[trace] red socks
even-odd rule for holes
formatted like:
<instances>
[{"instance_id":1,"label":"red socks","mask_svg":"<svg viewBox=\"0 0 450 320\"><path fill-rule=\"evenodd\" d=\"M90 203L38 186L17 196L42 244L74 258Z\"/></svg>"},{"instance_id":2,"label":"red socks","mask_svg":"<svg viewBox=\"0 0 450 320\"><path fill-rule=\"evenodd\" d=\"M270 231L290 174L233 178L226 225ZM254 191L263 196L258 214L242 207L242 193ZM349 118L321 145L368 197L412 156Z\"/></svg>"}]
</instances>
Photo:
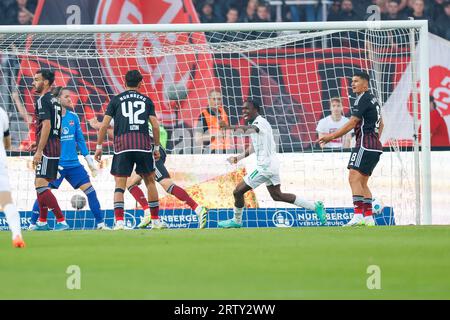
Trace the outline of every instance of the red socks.
<instances>
[{"instance_id":1,"label":"red socks","mask_svg":"<svg viewBox=\"0 0 450 320\"><path fill-rule=\"evenodd\" d=\"M370 198L364 198L363 200L363 204L364 216L371 216L373 215L372 206L372 199Z\"/></svg>"},{"instance_id":2,"label":"red socks","mask_svg":"<svg viewBox=\"0 0 450 320\"><path fill-rule=\"evenodd\" d=\"M143 210L147 210L149 208L146 197L145 196L143 192L137 185L134 185L130 187L129 186L128 190L143 209Z\"/></svg>"},{"instance_id":3,"label":"red socks","mask_svg":"<svg viewBox=\"0 0 450 320\"><path fill-rule=\"evenodd\" d=\"M355 214L363 214L364 208L363 196L355 195L353 195L354 213Z\"/></svg>"},{"instance_id":4,"label":"red socks","mask_svg":"<svg viewBox=\"0 0 450 320\"><path fill-rule=\"evenodd\" d=\"M149 200L148 205L150 209L151 219L158 219L159 217L159 201L150 201Z\"/></svg>"},{"instance_id":5,"label":"red socks","mask_svg":"<svg viewBox=\"0 0 450 320\"><path fill-rule=\"evenodd\" d=\"M195 210L198 206L198 205L188 194L185 190L180 187L176 185L171 185L173 186L169 187L168 192L170 193L180 200L186 202L186 203L191 209L195 211Z\"/></svg>"},{"instance_id":6,"label":"red socks","mask_svg":"<svg viewBox=\"0 0 450 320\"><path fill-rule=\"evenodd\" d=\"M122 220L123 222L124 218L124 202L114 202L114 210L115 220L117 221Z\"/></svg>"}]
</instances>

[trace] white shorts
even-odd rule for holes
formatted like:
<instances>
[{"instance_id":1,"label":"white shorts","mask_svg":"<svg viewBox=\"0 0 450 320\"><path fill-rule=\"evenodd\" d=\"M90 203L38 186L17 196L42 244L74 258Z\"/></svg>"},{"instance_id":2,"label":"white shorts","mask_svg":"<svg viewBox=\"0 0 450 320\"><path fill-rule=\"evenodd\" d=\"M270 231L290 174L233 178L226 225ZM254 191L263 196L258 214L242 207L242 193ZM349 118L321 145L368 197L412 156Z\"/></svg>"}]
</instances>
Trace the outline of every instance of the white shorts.
<instances>
[{"instance_id":1,"label":"white shorts","mask_svg":"<svg viewBox=\"0 0 450 320\"><path fill-rule=\"evenodd\" d=\"M0 162L0 192L10 192L11 190L6 164Z\"/></svg>"},{"instance_id":2,"label":"white shorts","mask_svg":"<svg viewBox=\"0 0 450 320\"><path fill-rule=\"evenodd\" d=\"M257 167L255 170L247 174L244 178L244 182L253 189L257 188L259 186L264 183L268 186L274 185L275 186L281 183L279 172L279 168L277 167L271 168L267 168Z\"/></svg>"}]
</instances>

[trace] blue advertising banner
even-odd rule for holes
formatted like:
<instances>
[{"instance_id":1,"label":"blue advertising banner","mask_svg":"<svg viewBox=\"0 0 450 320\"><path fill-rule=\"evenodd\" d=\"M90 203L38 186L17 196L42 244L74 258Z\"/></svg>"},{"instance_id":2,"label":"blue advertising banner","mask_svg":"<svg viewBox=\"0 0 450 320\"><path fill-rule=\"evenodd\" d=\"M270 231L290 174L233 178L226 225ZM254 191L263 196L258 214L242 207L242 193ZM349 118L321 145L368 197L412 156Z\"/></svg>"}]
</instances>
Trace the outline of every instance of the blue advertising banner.
<instances>
[{"instance_id":1,"label":"blue advertising banner","mask_svg":"<svg viewBox=\"0 0 450 320\"><path fill-rule=\"evenodd\" d=\"M266 208L264 209L250 209L244 210L243 217L243 227L255 228L256 227L277 227L281 228L296 227L314 227L321 226L317 215L312 211L300 208ZM198 228L198 218L191 210L175 209L172 210L160 210L160 216L169 226L169 228L177 229ZM93 216L89 210L82 210L76 211L73 210L69 211L64 211L65 216L68 223L73 230L84 230L95 229L95 222ZM353 208L326 208L328 221L326 226L341 226L347 223L351 219L353 212ZM209 212L207 228L217 228L218 221L229 219L233 217L233 209L211 209ZM375 215L376 224L381 226L386 225L395 225L394 211L391 207L384 207L381 213ZM143 210L126 210L125 215L125 220L126 228L131 229L136 229L143 215ZM24 229L30 225L31 211L21 212L21 222ZM114 222L114 215L113 210L105 210L105 221L108 226L112 226ZM0 230L8 230L5 217L0 217ZM55 220L51 213L48 222L50 227L54 228Z\"/></svg>"}]
</instances>

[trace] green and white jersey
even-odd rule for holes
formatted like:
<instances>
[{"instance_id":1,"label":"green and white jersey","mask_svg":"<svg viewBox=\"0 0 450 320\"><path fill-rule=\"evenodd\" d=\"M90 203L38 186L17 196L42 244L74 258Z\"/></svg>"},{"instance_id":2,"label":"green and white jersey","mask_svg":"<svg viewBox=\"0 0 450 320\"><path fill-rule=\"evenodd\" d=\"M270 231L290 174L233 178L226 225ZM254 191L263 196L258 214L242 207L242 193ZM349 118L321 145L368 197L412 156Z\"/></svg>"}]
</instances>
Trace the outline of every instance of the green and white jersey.
<instances>
[{"instance_id":1,"label":"green and white jersey","mask_svg":"<svg viewBox=\"0 0 450 320\"><path fill-rule=\"evenodd\" d=\"M257 127L259 129L259 133L255 132L250 135L257 161L257 165L264 168L268 168L272 166L274 161L277 161L276 152L276 147L272 128L269 122L263 117L260 115L253 121L252 125Z\"/></svg>"}]
</instances>

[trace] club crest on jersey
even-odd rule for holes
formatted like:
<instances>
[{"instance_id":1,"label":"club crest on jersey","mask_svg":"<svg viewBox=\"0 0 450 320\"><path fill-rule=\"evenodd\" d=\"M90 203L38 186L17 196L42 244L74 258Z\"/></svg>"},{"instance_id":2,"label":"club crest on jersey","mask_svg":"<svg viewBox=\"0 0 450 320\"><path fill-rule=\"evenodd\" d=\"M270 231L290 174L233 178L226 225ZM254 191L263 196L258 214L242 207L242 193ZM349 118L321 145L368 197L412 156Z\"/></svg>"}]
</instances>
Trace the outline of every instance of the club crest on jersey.
<instances>
[{"instance_id":1,"label":"club crest on jersey","mask_svg":"<svg viewBox=\"0 0 450 320\"><path fill-rule=\"evenodd\" d=\"M69 121L69 125L74 126L74 122L75 121L71 120Z\"/></svg>"}]
</instances>

